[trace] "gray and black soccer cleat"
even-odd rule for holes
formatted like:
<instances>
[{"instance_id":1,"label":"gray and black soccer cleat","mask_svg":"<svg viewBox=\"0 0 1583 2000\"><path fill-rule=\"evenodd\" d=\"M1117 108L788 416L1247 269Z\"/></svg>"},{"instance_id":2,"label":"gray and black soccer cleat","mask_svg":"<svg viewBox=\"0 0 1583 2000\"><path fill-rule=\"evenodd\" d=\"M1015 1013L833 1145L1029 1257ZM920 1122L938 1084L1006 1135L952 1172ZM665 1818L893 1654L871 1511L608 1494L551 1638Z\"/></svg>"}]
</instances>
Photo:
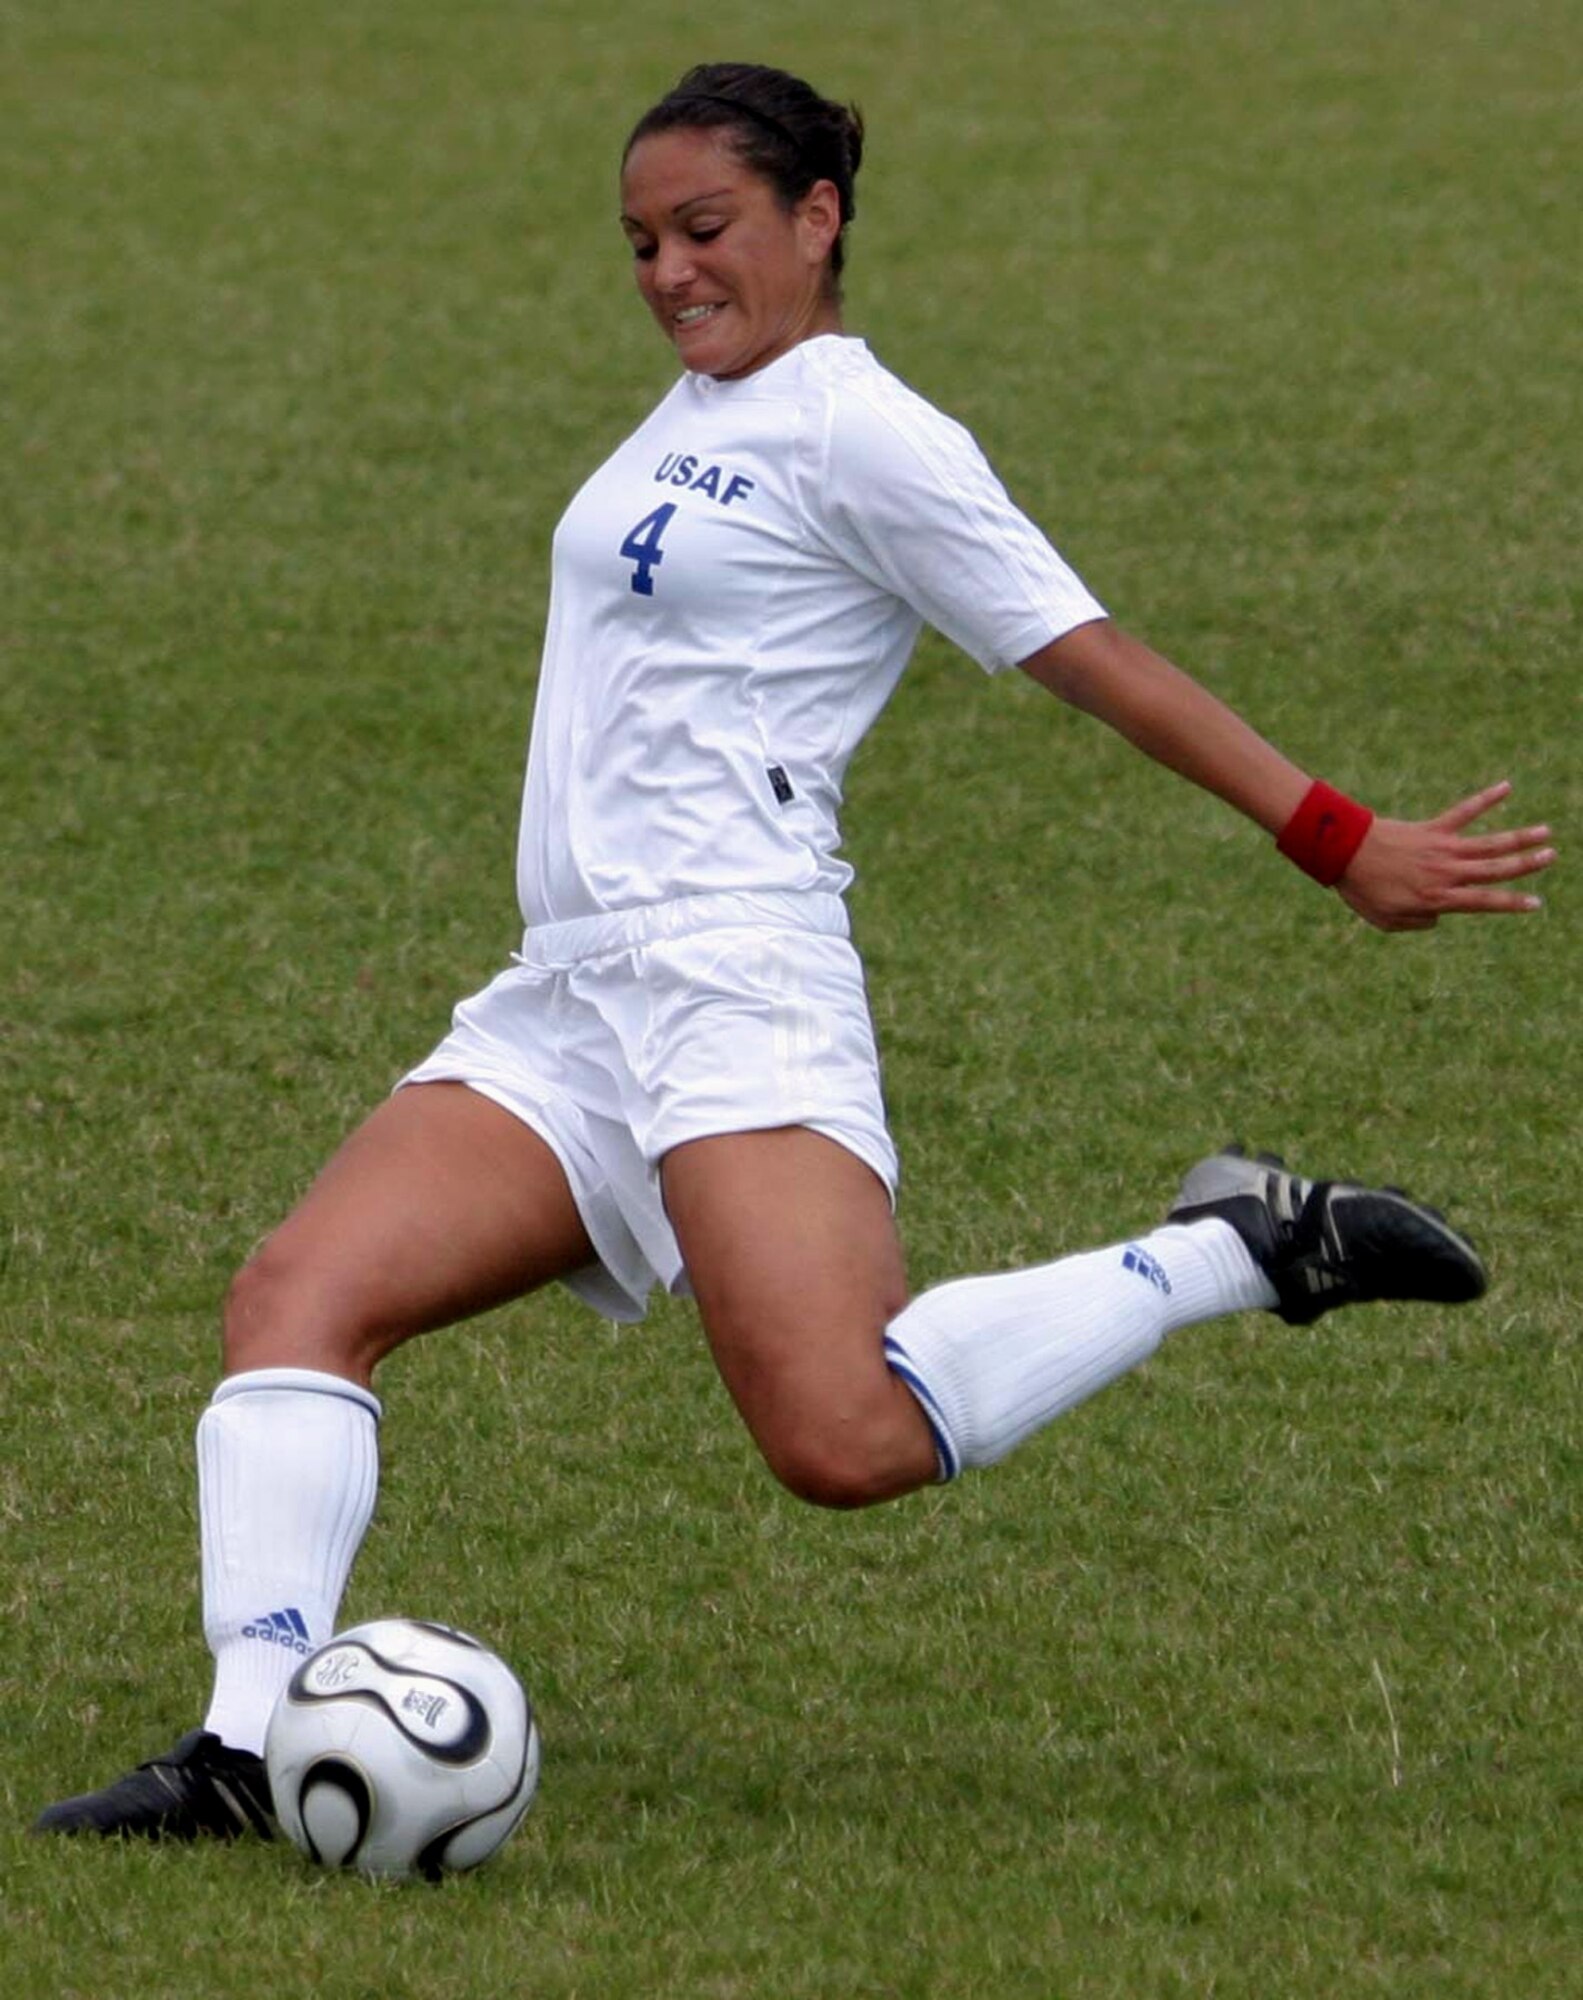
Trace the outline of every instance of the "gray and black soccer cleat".
<instances>
[{"instance_id":1,"label":"gray and black soccer cleat","mask_svg":"<svg viewBox=\"0 0 1583 2000\"><path fill-rule=\"evenodd\" d=\"M1178 1224L1219 1216L1235 1229L1278 1293L1277 1313L1290 1324L1307 1324L1335 1306L1379 1300L1415 1300L1451 1304L1477 1299L1487 1289L1487 1275L1475 1248L1436 1211L1392 1187L1375 1188L1340 1180L1309 1181L1289 1172L1277 1155L1248 1156L1238 1148L1229 1148L1200 1162L1186 1175L1166 1219Z\"/></svg>"}]
</instances>

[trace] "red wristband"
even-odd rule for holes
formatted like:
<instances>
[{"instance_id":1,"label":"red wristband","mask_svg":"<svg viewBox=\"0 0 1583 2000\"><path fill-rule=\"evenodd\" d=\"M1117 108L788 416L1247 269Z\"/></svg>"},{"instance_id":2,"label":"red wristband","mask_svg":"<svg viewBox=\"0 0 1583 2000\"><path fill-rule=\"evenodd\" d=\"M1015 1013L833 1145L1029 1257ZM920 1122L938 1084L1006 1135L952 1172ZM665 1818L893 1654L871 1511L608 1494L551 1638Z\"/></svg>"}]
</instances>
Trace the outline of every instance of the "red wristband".
<instances>
[{"instance_id":1,"label":"red wristband","mask_svg":"<svg viewBox=\"0 0 1583 2000\"><path fill-rule=\"evenodd\" d=\"M1373 824L1373 812L1323 782L1314 781L1276 841L1279 851L1323 886L1331 887L1340 879Z\"/></svg>"}]
</instances>

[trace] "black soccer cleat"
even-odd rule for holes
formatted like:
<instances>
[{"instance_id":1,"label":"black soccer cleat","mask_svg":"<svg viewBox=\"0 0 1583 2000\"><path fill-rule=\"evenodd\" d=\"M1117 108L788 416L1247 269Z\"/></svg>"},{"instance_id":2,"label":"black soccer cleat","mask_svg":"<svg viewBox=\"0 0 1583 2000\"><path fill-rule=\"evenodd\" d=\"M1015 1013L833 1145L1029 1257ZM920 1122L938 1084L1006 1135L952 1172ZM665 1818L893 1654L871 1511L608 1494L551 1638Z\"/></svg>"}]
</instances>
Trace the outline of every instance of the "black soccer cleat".
<instances>
[{"instance_id":1,"label":"black soccer cleat","mask_svg":"<svg viewBox=\"0 0 1583 2000\"><path fill-rule=\"evenodd\" d=\"M1289 1173L1277 1155L1246 1156L1239 1148L1229 1148L1199 1163L1186 1175L1166 1219L1177 1224L1219 1216L1235 1229L1279 1295L1275 1311L1290 1324L1308 1324L1335 1306L1379 1300L1415 1300L1452 1304L1476 1300L1487 1289L1487 1275L1475 1248L1438 1213L1395 1188L1373 1188L1342 1181L1310 1181Z\"/></svg>"},{"instance_id":2,"label":"black soccer cleat","mask_svg":"<svg viewBox=\"0 0 1583 2000\"><path fill-rule=\"evenodd\" d=\"M216 1734L200 1729L184 1735L171 1751L144 1764L102 1790L61 1801L45 1809L34 1823L33 1832L190 1841L205 1837L229 1840L250 1831L271 1839L273 1803L263 1758L225 1745Z\"/></svg>"}]
</instances>

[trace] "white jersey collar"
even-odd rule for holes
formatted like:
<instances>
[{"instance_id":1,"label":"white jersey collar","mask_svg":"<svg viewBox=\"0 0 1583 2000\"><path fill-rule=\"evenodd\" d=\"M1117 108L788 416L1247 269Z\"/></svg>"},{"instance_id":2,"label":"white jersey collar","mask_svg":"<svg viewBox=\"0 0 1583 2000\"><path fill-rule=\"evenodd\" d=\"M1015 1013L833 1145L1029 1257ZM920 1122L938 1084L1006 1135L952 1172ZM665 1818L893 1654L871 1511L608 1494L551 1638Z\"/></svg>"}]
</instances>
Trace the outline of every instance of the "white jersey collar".
<instances>
[{"instance_id":1,"label":"white jersey collar","mask_svg":"<svg viewBox=\"0 0 1583 2000\"><path fill-rule=\"evenodd\" d=\"M837 333L813 335L762 368L746 376L728 379L717 378L708 374L686 371L683 377L689 388L709 397L755 389L774 379L779 372L788 370L793 363L803 365L813 351L844 349L866 352L866 341L860 336Z\"/></svg>"}]
</instances>

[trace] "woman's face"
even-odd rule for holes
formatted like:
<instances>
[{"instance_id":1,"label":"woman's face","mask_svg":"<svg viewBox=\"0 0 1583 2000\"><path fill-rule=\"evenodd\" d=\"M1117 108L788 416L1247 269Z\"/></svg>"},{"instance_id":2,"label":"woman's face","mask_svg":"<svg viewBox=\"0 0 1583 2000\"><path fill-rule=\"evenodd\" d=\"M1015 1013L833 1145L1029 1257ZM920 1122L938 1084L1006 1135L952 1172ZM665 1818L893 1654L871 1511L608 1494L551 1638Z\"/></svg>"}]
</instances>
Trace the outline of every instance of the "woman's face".
<instances>
[{"instance_id":1,"label":"woman's face","mask_svg":"<svg viewBox=\"0 0 1583 2000\"><path fill-rule=\"evenodd\" d=\"M633 249L637 284L646 303L687 369L727 380L753 373L814 334L840 330L840 314L828 285L828 262L840 226L839 199L831 181L816 182L793 210L786 209L772 186L743 162L719 131L682 128L646 135L631 148L621 177L622 227Z\"/></svg>"}]
</instances>

